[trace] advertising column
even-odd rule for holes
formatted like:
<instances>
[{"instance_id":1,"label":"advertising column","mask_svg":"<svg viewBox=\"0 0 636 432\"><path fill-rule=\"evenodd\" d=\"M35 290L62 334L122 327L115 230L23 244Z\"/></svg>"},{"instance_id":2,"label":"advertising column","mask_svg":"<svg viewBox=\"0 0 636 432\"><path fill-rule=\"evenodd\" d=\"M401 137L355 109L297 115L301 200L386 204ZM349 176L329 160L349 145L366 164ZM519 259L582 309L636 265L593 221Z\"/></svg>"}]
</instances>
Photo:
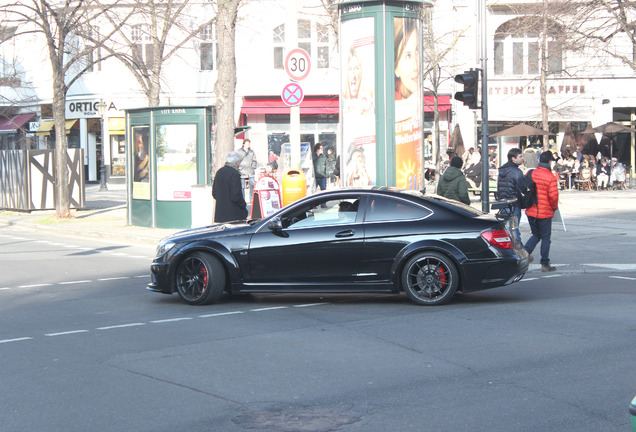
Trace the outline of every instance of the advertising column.
<instances>
[{"instance_id":1,"label":"advertising column","mask_svg":"<svg viewBox=\"0 0 636 432\"><path fill-rule=\"evenodd\" d=\"M411 18L395 17L393 21L394 25L394 63L395 85L395 135L396 187L420 190L422 185L422 113L423 109L421 75L421 57L419 19Z\"/></svg>"}]
</instances>

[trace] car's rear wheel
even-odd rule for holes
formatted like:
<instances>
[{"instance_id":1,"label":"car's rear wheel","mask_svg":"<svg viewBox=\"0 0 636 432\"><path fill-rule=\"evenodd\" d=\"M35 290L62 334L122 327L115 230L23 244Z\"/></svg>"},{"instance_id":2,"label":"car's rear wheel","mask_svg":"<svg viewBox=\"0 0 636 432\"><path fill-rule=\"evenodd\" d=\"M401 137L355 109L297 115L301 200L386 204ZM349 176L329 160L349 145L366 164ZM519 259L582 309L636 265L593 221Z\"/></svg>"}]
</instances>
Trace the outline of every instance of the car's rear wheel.
<instances>
[{"instance_id":1,"label":"car's rear wheel","mask_svg":"<svg viewBox=\"0 0 636 432\"><path fill-rule=\"evenodd\" d=\"M205 253L197 252L188 256L180 263L176 273L176 283L179 296L186 302L193 305L203 305L212 303L220 298L223 294L225 283L225 274L223 266L217 258Z\"/></svg>"},{"instance_id":2,"label":"car's rear wheel","mask_svg":"<svg viewBox=\"0 0 636 432\"><path fill-rule=\"evenodd\" d=\"M458 285L458 273L456 267L450 259L443 255L435 252L424 252L416 255L407 261L402 274L402 287L411 300L420 305L439 305L448 302L456 292Z\"/></svg>"}]
</instances>

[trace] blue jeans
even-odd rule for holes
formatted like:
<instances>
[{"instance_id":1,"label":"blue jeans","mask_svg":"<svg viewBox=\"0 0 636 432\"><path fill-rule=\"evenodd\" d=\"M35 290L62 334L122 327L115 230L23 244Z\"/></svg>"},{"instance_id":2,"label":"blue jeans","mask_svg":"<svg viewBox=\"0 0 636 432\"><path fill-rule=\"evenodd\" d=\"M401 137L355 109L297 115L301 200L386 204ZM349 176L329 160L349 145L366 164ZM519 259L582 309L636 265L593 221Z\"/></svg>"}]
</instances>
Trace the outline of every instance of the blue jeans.
<instances>
[{"instance_id":1,"label":"blue jeans","mask_svg":"<svg viewBox=\"0 0 636 432\"><path fill-rule=\"evenodd\" d=\"M531 229L532 235L525 244L525 249L531 254L537 245L540 240L541 244L540 250L541 254L541 264L546 265L550 263L549 255L551 239L552 218L540 219L528 216L529 225Z\"/></svg>"},{"instance_id":2,"label":"blue jeans","mask_svg":"<svg viewBox=\"0 0 636 432\"><path fill-rule=\"evenodd\" d=\"M324 191L326 188L326 177L316 177L316 185L321 189L319 190Z\"/></svg>"},{"instance_id":3,"label":"blue jeans","mask_svg":"<svg viewBox=\"0 0 636 432\"><path fill-rule=\"evenodd\" d=\"M510 209L504 209L502 210L502 214L506 214L512 216L516 216L517 218L517 228L514 229L514 233L519 243L522 244L521 241L521 237L520 233L519 226L521 215L521 208L517 207L513 207Z\"/></svg>"}]
</instances>

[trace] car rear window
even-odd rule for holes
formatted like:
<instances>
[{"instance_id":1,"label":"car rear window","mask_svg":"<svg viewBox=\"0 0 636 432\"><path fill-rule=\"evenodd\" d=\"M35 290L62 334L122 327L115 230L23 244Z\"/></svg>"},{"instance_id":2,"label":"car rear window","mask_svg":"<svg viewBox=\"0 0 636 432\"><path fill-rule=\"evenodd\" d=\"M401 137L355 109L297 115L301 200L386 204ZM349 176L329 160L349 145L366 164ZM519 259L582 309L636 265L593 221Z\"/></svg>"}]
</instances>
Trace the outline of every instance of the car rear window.
<instances>
[{"instance_id":1,"label":"car rear window","mask_svg":"<svg viewBox=\"0 0 636 432\"><path fill-rule=\"evenodd\" d=\"M410 220L421 219L431 214L431 211L420 206L405 200L381 197L372 197L369 201L368 210L365 217L366 222L392 221L401 220Z\"/></svg>"}]
</instances>

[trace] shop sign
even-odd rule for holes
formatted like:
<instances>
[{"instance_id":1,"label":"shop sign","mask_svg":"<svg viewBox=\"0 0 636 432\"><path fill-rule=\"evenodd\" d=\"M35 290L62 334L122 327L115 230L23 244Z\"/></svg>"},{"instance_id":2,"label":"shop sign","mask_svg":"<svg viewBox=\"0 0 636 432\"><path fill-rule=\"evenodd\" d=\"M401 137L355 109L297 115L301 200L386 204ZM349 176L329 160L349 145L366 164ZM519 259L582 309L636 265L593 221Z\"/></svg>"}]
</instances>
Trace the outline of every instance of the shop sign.
<instances>
[{"instance_id":1,"label":"shop sign","mask_svg":"<svg viewBox=\"0 0 636 432\"><path fill-rule=\"evenodd\" d=\"M91 101L66 101L66 110L65 115L66 119L93 118L100 118L97 108L97 104L99 103L99 100L93 100Z\"/></svg>"}]
</instances>

